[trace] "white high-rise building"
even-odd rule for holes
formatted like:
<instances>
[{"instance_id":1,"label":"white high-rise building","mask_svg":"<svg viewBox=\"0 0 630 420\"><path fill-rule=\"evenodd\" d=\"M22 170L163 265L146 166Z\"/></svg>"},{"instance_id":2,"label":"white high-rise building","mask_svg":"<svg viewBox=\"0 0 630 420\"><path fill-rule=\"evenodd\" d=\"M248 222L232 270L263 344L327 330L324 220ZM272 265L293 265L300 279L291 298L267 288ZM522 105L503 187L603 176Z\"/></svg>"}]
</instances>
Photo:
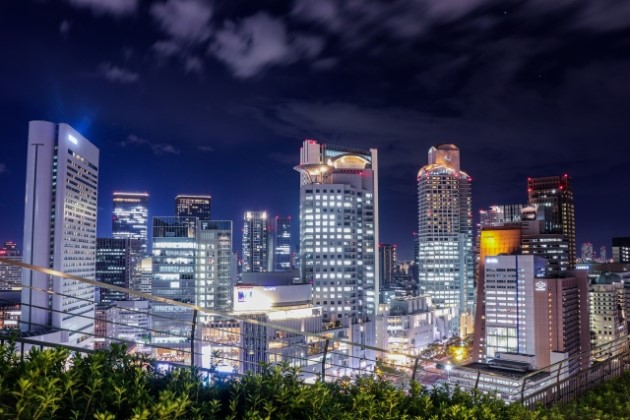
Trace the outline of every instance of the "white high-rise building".
<instances>
[{"instance_id":1,"label":"white high-rise building","mask_svg":"<svg viewBox=\"0 0 630 420\"><path fill-rule=\"evenodd\" d=\"M460 169L460 156L458 147L451 144L442 144L430 148L428 154L428 165L421 168L417 176L418 188L418 244L419 284L421 293L430 295L434 304L438 307L454 306L458 308L461 314L472 314L474 302L472 228L471 177ZM453 333L457 332L454 327Z\"/></svg>"},{"instance_id":2,"label":"white high-rise building","mask_svg":"<svg viewBox=\"0 0 630 420\"><path fill-rule=\"evenodd\" d=\"M95 279L97 205L99 150L78 132L68 125L42 121L31 121L29 125L26 182L23 262L60 271L90 279ZM58 278L25 269L23 275L21 330L26 332L45 333L52 329L62 331L55 340L75 346L90 346L94 329L94 287L77 281Z\"/></svg>"},{"instance_id":3,"label":"white high-rise building","mask_svg":"<svg viewBox=\"0 0 630 420\"><path fill-rule=\"evenodd\" d=\"M314 140L306 140L302 145L300 164L294 168L300 172L300 262L302 282L313 283L313 304L323 308L323 322L336 323L344 327L374 319L378 306L379 273L378 248L379 239L378 218L378 166L376 149L362 150L321 144ZM366 338L374 335L366 331ZM370 322L372 330L375 322Z\"/></svg>"}]
</instances>

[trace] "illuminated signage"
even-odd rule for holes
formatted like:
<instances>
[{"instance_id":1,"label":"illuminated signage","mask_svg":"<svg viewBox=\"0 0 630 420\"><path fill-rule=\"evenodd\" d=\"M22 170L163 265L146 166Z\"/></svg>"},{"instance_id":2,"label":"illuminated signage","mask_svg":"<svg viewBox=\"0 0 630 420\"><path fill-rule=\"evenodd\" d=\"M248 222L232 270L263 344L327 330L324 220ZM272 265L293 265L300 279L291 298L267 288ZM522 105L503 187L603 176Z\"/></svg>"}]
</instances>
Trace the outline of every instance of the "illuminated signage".
<instances>
[{"instance_id":1,"label":"illuminated signage","mask_svg":"<svg viewBox=\"0 0 630 420\"><path fill-rule=\"evenodd\" d=\"M72 143L76 145L77 143L78 145L78 141L77 138L72 135L73 134L68 134L68 140Z\"/></svg>"},{"instance_id":2,"label":"illuminated signage","mask_svg":"<svg viewBox=\"0 0 630 420\"><path fill-rule=\"evenodd\" d=\"M538 291L546 291L547 289L547 287L546 282L542 281L540 281L535 283L535 290Z\"/></svg>"},{"instance_id":3,"label":"illuminated signage","mask_svg":"<svg viewBox=\"0 0 630 420\"><path fill-rule=\"evenodd\" d=\"M253 290L239 290L238 293L238 302L245 303L246 303L252 300L253 294Z\"/></svg>"},{"instance_id":4,"label":"illuminated signage","mask_svg":"<svg viewBox=\"0 0 630 420\"><path fill-rule=\"evenodd\" d=\"M492 258L488 257L487 259L486 257L486 264L497 264L499 262L498 259L499 258Z\"/></svg>"}]
</instances>

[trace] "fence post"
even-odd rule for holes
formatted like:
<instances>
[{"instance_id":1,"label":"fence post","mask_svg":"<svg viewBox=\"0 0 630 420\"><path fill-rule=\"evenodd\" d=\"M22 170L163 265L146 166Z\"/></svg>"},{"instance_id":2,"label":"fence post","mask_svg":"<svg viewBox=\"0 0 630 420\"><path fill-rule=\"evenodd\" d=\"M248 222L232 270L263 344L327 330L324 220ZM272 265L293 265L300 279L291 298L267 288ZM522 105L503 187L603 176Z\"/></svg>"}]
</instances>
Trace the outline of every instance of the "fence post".
<instances>
[{"instance_id":1,"label":"fence post","mask_svg":"<svg viewBox=\"0 0 630 420\"><path fill-rule=\"evenodd\" d=\"M564 361L561 361L558 367L557 377L556 382L556 397L555 401L559 401L560 399L560 374L562 367L562 365Z\"/></svg>"},{"instance_id":2,"label":"fence post","mask_svg":"<svg viewBox=\"0 0 630 420\"><path fill-rule=\"evenodd\" d=\"M191 343L190 347L191 353L191 367L192 369L195 365L195 334L197 322L197 318L198 312L195 308L195 310L193 310L192 327L191 334Z\"/></svg>"},{"instance_id":3,"label":"fence post","mask_svg":"<svg viewBox=\"0 0 630 420\"><path fill-rule=\"evenodd\" d=\"M481 371L479 369L478 372L474 387L474 389L477 389L478 388L478 384L480 380Z\"/></svg>"},{"instance_id":4,"label":"fence post","mask_svg":"<svg viewBox=\"0 0 630 420\"><path fill-rule=\"evenodd\" d=\"M326 370L325 366L327 355L329 343L329 339L326 339L325 342L324 352L323 355L321 373L321 379L323 383L325 380L325 370Z\"/></svg>"},{"instance_id":5,"label":"fence post","mask_svg":"<svg viewBox=\"0 0 630 420\"><path fill-rule=\"evenodd\" d=\"M524 395L525 385L528 378L526 376L523 380L523 381L521 389L521 403L525 402L524 401Z\"/></svg>"},{"instance_id":6,"label":"fence post","mask_svg":"<svg viewBox=\"0 0 630 420\"><path fill-rule=\"evenodd\" d=\"M416 357L415 361L412 375L411 380L414 381L415 381L416 376L419 363L419 359L420 358Z\"/></svg>"}]
</instances>

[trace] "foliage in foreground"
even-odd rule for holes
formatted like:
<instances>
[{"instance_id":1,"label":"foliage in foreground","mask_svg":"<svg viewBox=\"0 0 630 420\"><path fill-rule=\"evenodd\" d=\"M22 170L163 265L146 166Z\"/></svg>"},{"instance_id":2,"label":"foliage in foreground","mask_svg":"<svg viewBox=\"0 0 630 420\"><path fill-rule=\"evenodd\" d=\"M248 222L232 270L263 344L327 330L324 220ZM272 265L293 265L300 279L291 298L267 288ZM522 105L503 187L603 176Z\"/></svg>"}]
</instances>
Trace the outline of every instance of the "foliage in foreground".
<instances>
[{"instance_id":1,"label":"foliage in foreground","mask_svg":"<svg viewBox=\"0 0 630 420\"><path fill-rule=\"evenodd\" d=\"M22 362L9 345L0 347L0 418L31 419L57 418L62 419L254 419L550 419L573 418L630 418L630 407L622 391L618 391L612 383L604 387L608 404L594 396L588 396L580 401L593 401L592 409L604 411L587 411L577 403L561 410L530 412L518 404L508 405L492 397L441 388L427 390L416 384L406 393L384 380L362 377L350 382L304 384L299 378L297 370L284 366L268 367L263 374L245 376L238 379L205 383L194 370L178 370L165 374L155 371L141 357L126 355L124 347L113 346L111 350L87 355L72 355L65 349L32 350ZM609 412L604 412L614 399L625 402ZM626 393L630 386L630 376L621 380Z\"/></svg>"}]
</instances>

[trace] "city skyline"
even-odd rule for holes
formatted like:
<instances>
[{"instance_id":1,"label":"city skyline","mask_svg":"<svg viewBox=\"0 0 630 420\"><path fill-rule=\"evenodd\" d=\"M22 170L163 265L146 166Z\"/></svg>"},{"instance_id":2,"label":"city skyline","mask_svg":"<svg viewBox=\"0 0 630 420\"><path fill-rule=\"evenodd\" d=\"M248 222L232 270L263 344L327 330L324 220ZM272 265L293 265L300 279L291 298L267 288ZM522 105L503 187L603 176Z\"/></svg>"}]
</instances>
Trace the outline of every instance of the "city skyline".
<instances>
[{"instance_id":1,"label":"city skyline","mask_svg":"<svg viewBox=\"0 0 630 420\"><path fill-rule=\"evenodd\" d=\"M149 6L138 2L77 2L8 2L2 5L2 31L17 42L1 48L10 59L0 71L5 94L0 102L7 111L0 119L4 139L0 143L0 179L6 199L0 206L2 240L15 240L22 249L20 228L23 216L26 149L23 141L30 119L67 122L102 149L99 194L98 236L110 235L111 196L114 191L147 191L151 197L151 215L172 215L172 197L181 193L213 195L213 218L237 221L247 208L267 208L271 214L298 216L294 151L306 137L357 148L374 147L379 150L382 242L398 244L400 259L410 259L416 220L415 176L431 144L455 143L466 157L466 169L473 178L473 215L493 204L526 202L526 178L571 174L576 208L576 242L611 245L612 237L629 235L630 226L624 221L625 194L620 194L630 180L623 168L630 147L625 140L628 124L622 110L628 109L628 89L623 77L629 66L625 43L629 36L628 10L621 7L602 8L594 2L505 6L482 0L459 6L448 2L438 8L413 7L409 2L396 11L384 5L358 10L325 0L330 9L298 0L280 5L223 5L191 0L199 20L178 12L178 0L161 1ZM236 50L231 54L221 48L229 38L237 43L252 35L257 53ZM606 207L606 218L601 217L601 202L619 195L618 205Z\"/></svg>"}]
</instances>

